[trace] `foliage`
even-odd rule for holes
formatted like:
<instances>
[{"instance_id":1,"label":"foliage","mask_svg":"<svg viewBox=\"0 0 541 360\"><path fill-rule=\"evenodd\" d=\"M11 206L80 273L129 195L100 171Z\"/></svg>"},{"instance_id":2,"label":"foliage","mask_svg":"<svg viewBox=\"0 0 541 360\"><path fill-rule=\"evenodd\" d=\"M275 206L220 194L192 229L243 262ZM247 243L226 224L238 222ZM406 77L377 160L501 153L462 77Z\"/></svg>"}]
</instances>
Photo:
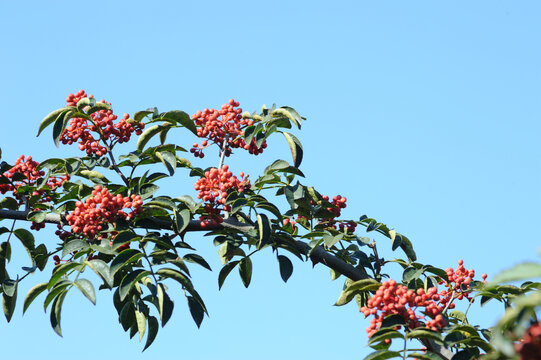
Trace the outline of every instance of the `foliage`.
<instances>
[{"instance_id":1,"label":"foliage","mask_svg":"<svg viewBox=\"0 0 541 360\"><path fill-rule=\"evenodd\" d=\"M541 276L541 264L521 264L486 283L486 273L476 280L474 269L467 270L460 259L457 269L442 269L418 262L411 242L406 236L365 215L355 219L342 219L340 210L346 207L347 199L339 195L329 198L304 182L300 167L303 156L302 145L291 129L300 130L305 119L289 106L262 108L260 113L243 112L233 99L218 109L198 111L191 118L186 112L177 110L160 113L155 107L118 118L108 102L96 100L82 91L68 95L66 106L47 115L39 125L38 134L51 127L56 146L78 144L83 156L48 159L38 163L30 157L21 156L12 166L5 161L0 164L0 220L12 220L11 225L0 227L0 278L3 310L8 323L13 316L18 298L18 284L36 271L51 271L50 281L32 287L23 300L23 313L40 295L54 331L61 335L62 305L69 291L77 289L92 303L96 303L96 285L86 278L88 272L94 272L101 280L98 290L114 291L113 303L121 326L132 337L138 334L140 342L146 334L145 349L152 344L158 332L171 318L174 308L174 282L180 285L195 323L199 327L208 311L190 276L190 267L196 265L211 270L206 260L190 245L189 232L204 231L213 238L223 265L217 275L220 289L235 267L246 288L252 283L252 255L260 251L275 252L282 280L287 281L293 273L292 256L330 266L333 281L345 274L344 288L335 305L340 306L355 300L364 316L370 318L368 345L374 350L366 359L410 358L425 359L453 359L529 357L541 348L541 327L537 325L536 311L541 303L540 284L528 281L519 286L498 284ZM284 136L292 155L291 162L278 158L256 177L241 168L236 176L225 161L233 152L246 151L255 156L267 150L267 138L277 134ZM468 311L476 299L482 305L491 300L501 301L508 311L495 328L485 328L469 323ZM200 202L184 194L158 195L160 180L186 174L191 177ZM17 220L32 221L31 229L37 231L49 223L57 224L58 243L37 243L32 231L17 226ZM29 255L29 264L16 274L10 266L12 242L19 240ZM405 258L388 260L381 256L376 241L359 232L359 228L387 240L391 251L399 250ZM168 136L174 131L185 131L198 137L198 141L191 146L168 143ZM218 150L215 169L196 166L212 146ZM129 141L134 134L138 137L134 151L118 156L115 145ZM402 266L402 279L389 279L388 266ZM454 307L459 301L468 304L464 313Z\"/></svg>"}]
</instances>

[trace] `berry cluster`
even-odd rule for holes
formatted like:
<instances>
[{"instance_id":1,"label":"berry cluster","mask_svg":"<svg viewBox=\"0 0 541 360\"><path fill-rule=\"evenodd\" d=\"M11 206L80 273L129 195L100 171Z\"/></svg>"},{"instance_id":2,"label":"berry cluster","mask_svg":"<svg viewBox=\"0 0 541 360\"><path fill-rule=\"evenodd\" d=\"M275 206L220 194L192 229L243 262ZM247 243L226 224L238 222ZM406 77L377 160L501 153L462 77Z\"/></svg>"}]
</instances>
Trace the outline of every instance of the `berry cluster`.
<instances>
[{"instance_id":1,"label":"berry cluster","mask_svg":"<svg viewBox=\"0 0 541 360\"><path fill-rule=\"evenodd\" d=\"M4 177L10 180L10 184L0 184L0 193L4 194L10 190L18 200L21 205L24 202L21 194L17 193L17 189L25 185L35 186L37 181L45 175L44 171L37 170L39 163L33 160L31 156L26 157L22 154L16 161L13 167L3 174ZM40 202L52 200L51 195L51 191L55 191L59 187L66 181L70 180L70 175L63 176L65 177L50 176L47 182L48 189L35 190L30 194L33 196L38 196ZM38 230L45 227L45 223L38 223L32 222L31 229ZM13 180L15 172L24 175L25 179Z\"/></svg>"},{"instance_id":2,"label":"berry cluster","mask_svg":"<svg viewBox=\"0 0 541 360\"><path fill-rule=\"evenodd\" d=\"M411 329L421 326L423 320L425 326L434 330L438 330L445 326L442 311L455 308L454 299L461 300L465 298L472 301L469 296L471 284L475 274L474 269L466 270L463 265L463 260L459 260L457 269L448 268L445 273L450 281L441 280L439 284L445 284L446 289L439 292L435 286L425 290L421 288L415 291L397 283L393 280L389 280L383 283L374 296L368 300L366 307L360 308L365 316L374 315L370 325L366 330L370 336L379 329L384 318L392 314L397 314L403 317L406 322L406 326ZM430 320L416 313L418 307L424 307L423 313L431 318ZM482 278L485 283L487 275L483 273Z\"/></svg>"},{"instance_id":3,"label":"berry cluster","mask_svg":"<svg viewBox=\"0 0 541 360\"><path fill-rule=\"evenodd\" d=\"M249 151L250 154L258 155L268 146L264 140L260 147L257 146L255 138L247 145L243 137L245 128L254 124L253 119L244 119L242 116L242 109L238 108L239 103L230 98L229 103L222 105L221 110L211 109L205 109L196 113L192 117L197 128L197 136L201 138L207 138L200 144L194 143L190 151L194 156L202 158L204 157L203 149L211 145L209 142L216 144L225 151L224 155L229 157L232 148L242 148Z\"/></svg>"},{"instance_id":4,"label":"berry cluster","mask_svg":"<svg viewBox=\"0 0 541 360\"><path fill-rule=\"evenodd\" d=\"M90 124L87 119L81 118L72 118L62 134L60 141L64 144L70 145L76 142L79 142L79 149L87 152L88 155L94 154L98 156L102 156L117 143L123 143L129 141L132 133L141 134L145 124L141 122L134 125L128 121L130 114L125 114L116 124L113 122L119 118L110 110L99 110L90 115L91 119ZM70 94L66 100L69 106L75 106L80 99L88 97L82 89L75 94ZM92 132L97 135L95 138ZM106 103L103 99L101 103Z\"/></svg>"},{"instance_id":5,"label":"berry cluster","mask_svg":"<svg viewBox=\"0 0 541 360\"><path fill-rule=\"evenodd\" d=\"M408 328L413 329L422 325L421 320L424 319L426 327L436 330L445 326L445 322L441 313L444 308L436 302L439 298L437 292L437 288L433 287L426 290L420 288L415 291L407 288L405 285L398 284L393 280L388 280L381 285L374 296L369 299L366 307L362 307L361 311L365 316L374 315L369 326L366 330L369 336L376 332L381 326L383 320L387 315L397 314L403 317ZM419 308L424 308L423 313L432 319L429 319L422 315L418 315L416 312Z\"/></svg>"},{"instance_id":6,"label":"berry cluster","mask_svg":"<svg viewBox=\"0 0 541 360\"><path fill-rule=\"evenodd\" d=\"M85 235L89 240L93 240L96 236L99 240L106 236L99 233L104 229L103 224L108 223L114 224L118 216L129 220L142 210L142 201L139 195L131 195L131 197L124 197L120 194L115 195L111 194L107 188L97 185L92 192L92 196L87 198L85 202L78 201L74 210L65 217L71 227L72 233ZM131 210L128 214L122 209Z\"/></svg>"},{"instance_id":7,"label":"berry cluster","mask_svg":"<svg viewBox=\"0 0 541 360\"><path fill-rule=\"evenodd\" d=\"M228 190L233 189L238 192L242 192L250 188L250 183L247 176L241 171L240 176L241 180L234 176L226 164L220 169L214 168L205 172L205 176L196 182L194 188L199 191L197 197L206 202L204 208L206 215L199 218L202 227L211 226L215 226L223 221L221 214L221 210L226 211L231 211L230 205L225 205L225 202Z\"/></svg>"},{"instance_id":8,"label":"berry cluster","mask_svg":"<svg viewBox=\"0 0 541 360\"><path fill-rule=\"evenodd\" d=\"M520 356L520 360L536 360L541 358L541 321L536 323L532 324L520 342L516 343L514 346L516 351Z\"/></svg>"},{"instance_id":9,"label":"berry cluster","mask_svg":"<svg viewBox=\"0 0 541 360\"><path fill-rule=\"evenodd\" d=\"M346 204L347 198L340 195L337 195L332 198L331 206L326 209L335 216L329 219L323 219L320 221L327 223L329 227L333 227L331 228L337 229L337 225L341 232L346 228L348 233L353 233L355 230L357 225L355 222L351 221L346 222L342 221L334 221L333 218L341 216L341 209L346 208ZM323 201L329 202L329 196L323 196Z\"/></svg>"}]
</instances>

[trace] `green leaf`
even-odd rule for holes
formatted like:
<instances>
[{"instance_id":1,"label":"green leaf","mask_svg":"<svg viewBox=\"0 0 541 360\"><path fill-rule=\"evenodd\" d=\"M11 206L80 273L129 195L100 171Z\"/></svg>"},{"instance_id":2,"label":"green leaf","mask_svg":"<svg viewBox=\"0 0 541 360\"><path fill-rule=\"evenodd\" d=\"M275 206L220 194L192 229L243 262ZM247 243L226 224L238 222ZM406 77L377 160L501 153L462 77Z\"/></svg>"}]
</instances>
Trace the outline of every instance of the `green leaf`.
<instances>
[{"instance_id":1,"label":"green leaf","mask_svg":"<svg viewBox=\"0 0 541 360\"><path fill-rule=\"evenodd\" d=\"M92 181L99 184L103 184L111 182L104 176L104 175L97 171L91 170L82 169L82 170L77 171L76 175Z\"/></svg>"},{"instance_id":2,"label":"green leaf","mask_svg":"<svg viewBox=\"0 0 541 360\"><path fill-rule=\"evenodd\" d=\"M137 327L139 335L139 341L141 341L145 333L147 320L145 314L136 308L135 311L135 315Z\"/></svg>"},{"instance_id":3,"label":"green leaf","mask_svg":"<svg viewBox=\"0 0 541 360\"><path fill-rule=\"evenodd\" d=\"M204 310L200 303L194 298L194 297L190 296L185 297L187 298L189 309L193 319L199 329L204 317Z\"/></svg>"},{"instance_id":4,"label":"green leaf","mask_svg":"<svg viewBox=\"0 0 541 360\"><path fill-rule=\"evenodd\" d=\"M61 315L62 305L65 297L67 293L67 291L63 291L56 297L52 305L50 316L50 321L51 325L56 333L60 336L62 337L62 333L60 324L61 320Z\"/></svg>"},{"instance_id":5,"label":"green leaf","mask_svg":"<svg viewBox=\"0 0 541 360\"><path fill-rule=\"evenodd\" d=\"M129 293L134 284L140 280L144 277L149 275L151 272L141 269L137 269L127 274L122 280L119 286L119 295L122 302Z\"/></svg>"},{"instance_id":6,"label":"green leaf","mask_svg":"<svg viewBox=\"0 0 541 360\"><path fill-rule=\"evenodd\" d=\"M47 127L58 119L58 118L62 116L68 111L67 108L63 108L55 110L46 116L40 123L37 136L39 136L42 131Z\"/></svg>"},{"instance_id":7,"label":"green leaf","mask_svg":"<svg viewBox=\"0 0 541 360\"><path fill-rule=\"evenodd\" d=\"M113 275L112 276L109 266L102 260L98 259L94 259L89 261L85 261L85 265L86 263L95 273L99 275L102 280L104 281L105 285L111 289L113 286L114 282Z\"/></svg>"},{"instance_id":8,"label":"green leaf","mask_svg":"<svg viewBox=\"0 0 541 360\"><path fill-rule=\"evenodd\" d=\"M247 289L251 281L252 271L252 263L250 258L249 257L245 257L240 261L239 266L239 272L242 282Z\"/></svg>"},{"instance_id":9,"label":"green leaf","mask_svg":"<svg viewBox=\"0 0 541 360\"><path fill-rule=\"evenodd\" d=\"M188 209L184 209L180 211L176 209L174 209L175 222L178 233L180 233L186 229L190 222L191 214L189 210Z\"/></svg>"},{"instance_id":10,"label":"green leaf","mask_svg":"<svg viewBox=\"0 0 541 360\"><path fill-rule=\"evenodd\" d=\"M289 279L292 274L293 270L293 265L289 258L283 255L278 255L277 257L279 264L280 273L281 277L285 283Z\"/></svg>"},{"instance_id":11,"label":"green leaf","mask_svg":"<svg viewBox=\"0 0 541 360\"><path fill-rule=\"evenodd\" d=\"M173 110L175 111L170 111L165 113L162 115L162 119L171 119L175 121L179 124L185 127L190 130L190 131L196 135L197 135L197 130L193 120L191 118L186 112L177 110Z\"/></svg>"},{"instance_id":12,"label":"green leaf","mask_svg":"<svg viewBox=\"0 0 541 360\"><path fill-rule=\"evenodd\" d=\"M134 120L138 121L136 122L141 122L146 116L155 113L152 111L139 111L134 114Z\"/></svg>"},{"instance_id":13,"label":"green leaf","mask_svg":"<svg viewBox=\"0 0 541 360\"><path fill-rule=\"evenodd\" d=\"M462 311L456 310L454 310L449 313L449 317L451 317L463 322L467 322L467 319L465 315Z\"/></svg>"},{"instance_id":14,"label":"green leaf","mask_svg":"<svg viewBox=\"0 0 541 360\"><path fill-rule=\"evenodd\" d=\"M23 315L27 309L30 305L35 299L38 296L45 290L47 289L47 283L41 283L37 285L36 285L30 289L25 298L23 304Z\"/></svg>"},{"instance_id":15,"label":"green leaf","mask_svg":"<svg viewBox=\"0 0 541 360\"><path fill-rule=\"evenodd\" d=\"M279 115L287 117L290 121L294 123L299 129L301 128L301 124L302 118L297 112L297 111L292 108L287 106L284 106L277 109L275 109L272 113L273 117L279 116Z\"/></svg>"},{"instance_id":16,"label":"green leaf","mask_svg":"<svg viewBox=\"0 0 541 360\"><path fill-rule=\"evenodd\" d=\"M85 241L80 239L74 239L65 244L62 251L62 257L74 252L75 251L79 251L83 250L83 251L89 248L89 244Z\"/></svg>"},{"instance_id":17,"label":"green leaf","mask_svg":"<svg viewBox=\"0 0 541 360\"><path fill-rule=\"evenodd\" d=\"M110 270L111 275L114 276L116 272L125 266L132 264L142 258L144 255L143 253L135 249L127 249L122 251L115 257L111 263Z\"/></svg>"},{"instance_id":18,"label":"green leaf","mask_svg":"<svg viewBox=\"0 0 541 360\"><path fill-rule=\"evenodd\" d=\"M137 149L138 151L142 151L147 143L149 142L152 137L159 133L162 129L163 128L159 125L155 125L147 128L144 131L139 137L137 144Z\"/></svg>"},{"instance_id":19,"label":"green leaf","mask_svg":"<svg viewBox=\"0 0 541 360\"><path fill-rule=\"evenodd\" d=\"M167 151L158 151L154 153L160 160L165 166L171 176L174 175L176 167L177 162L177 158L175 154L171 152Z\"/></svg>"},{"instance_id":20,"label":"green leaf","mask_svg":"<svg viewBox=\"0 0 541 360\"><path fill-rule=\"evenodd\" d=\"M402 357L400 353L399 352L387 350L386 349L384 350L379 350L370 354L363 359L366 360L382 360L399 357Z\"/></svg>"},{"instance_id":21,"label":"green leaf","mask_svg":"<svg viewBox=\"0 0 541 360\"><path fill-rule=\"evenodd\" d=\"M67 272L76 268L80 269L80 268L84 265L78 262L68 262L66 263L60 264L56 266L53 270L53 273L50 280L49 279L48 288L49 290L53 288L53 287Z\"/></svg>"},{"instance_id":22,"label":"green leaf","mask_svg":"<svg viewBox=\"0 0 541 360\"><path fill-rule=\"evenodd\" d=\"M2 295L2 305L5 316L7 320L9 323L13 315L15 309L17 296L17 289L18 283L19 282L15 281L14 286L12 290L12 296L8 296L8 294L4 293Z\"/></svg>"},{"instance_id":23,"label":"green leaf","mask_svg":"<svg viewBox=\"0 0 541 360\"><path fill-rule=\"evenodd\" d=\"M35 242L34 237L31 232L25 229L20 228L13 231L13 233L21 242L27 251L30 253L35 249Z\"/></svg>"},{"instance_id":24,"label":"green leaf","mask_svg":"<svg viewBox=\"0 0 541 360\"><path fill-rule=\"evenodd\" d=\"M424 353L410 353L408 356L408 358L413 358L421 360L441 360L442 358L438 355L434 353L428 351Z\"/></svg>"},{"instance_id":25,"label":"green leaf","mask_svg":"<svg viewBox=\"0 0 541 360\"><path fill-rule=\"evenodd\" d=\"M162 283L159 283L157 287L158 301L158 306L162 328L167 323L171 316L174 308L174 304L167 293L165 287Z\"/></svg>"},{"instance_id":26,"label":"green leaf","mask_svg":"<svg viewBox=\"0 0 541 360\"><path fill-rule=\"evenodd\" d=\"M147 340L144 348L143 351L145 350L152 344L156 337L159 327L158 320L153 316L149 316L148 321L148 331Z\"/></svg>"},{"instance_id":27,"label":"green leaf","mask_svg":"<svg viewBox=\"0 0 541 360\"><path fill-rule=\"evenodd\" d=\"M81 293L95 305L96 303L96 299L95 290L93 285L89 280L85 279L78 279L73 283L81 292Z\"/></svg>"},{"instance_id":28,"label":"green leaf","mask_svg":"<svg viewBox=\"0 0 541 360\"><path fill-rule=\"evenodd\" d=\"M62 134L69 121L73 115L73 110L69 110L61 116L57 117L53 126L53 140L57 148L59 146L59 142Z\"/></svg>"},{"instance_id":29,"label":"green leaf","mask_svg":"<svg viewBox=\"0 0 541 360\"><path fill-rule=\"evenodd\" d=\"M299 140L292 134L287 132L283 132L283 134L287 141L291 151L294 164L294 166L298 168L300 165L302 161L303 155L303 149L301 144Z\"/></svg>"},{"instance_id":30,"label":"green leaf","mask_svg":"<svg viewBox=\"0 0 541 360\"><path fill-rule=\"evenodd\" d=\"M266 215L264 214L258 214L257 217L258 228L259 232L259 236L258 249L261 249L262 247L270 242L271 225L270 221Z\"/></svg>"},{"instance_id":31,"label":"green leaf","mask_svg":"<svg viewBox=\"0 0 541 360\"><path fill-rule=\"evenodd\" d=\"M45 220L46 214L44 211L36 210L35 210L28 213L27 218L29 220L37 223L41 223Z\"/></svg>"},{"instance_id":32,"label":"green leaf","mask_svg":"<svg viewBox=\"0 0 541 360\"><path fill-rule=\"evenodd\" d=\"M204 259L204 258L197 254L188 254L184 255L183 259L188 262L196 263L209 270L212 271L211 267L210 266Z\"/></svg>"},{"instance_id":33,"label":"green leaf","mask_svg":"<svg viewBox=\"0 0 541 360\"><path fill-rule=\"evenodd\" d=\"M0 244L0 260L3 259L7 259L8 263L11 259L11 246L9 242L5 241L1 243Z\"/></svg>"},{"instance_id":34,"label":"green leaf","mask_svg":"<svg viewBox=\"0 0 541 360\"><path fill-rule=\"evenodd\" d=\"M423 268L419 269L417 269L413 267L406 268L403 274L403 281L404 283L408 283L412 280L417 279L423 274L424 270Z\"/></svg>"},{"instance_id":35,"label":"green leaf","mask_svg":"<svg viewBox=\"0 0 541 360\"><path fill-rule=\"evenodd\" d=\"M486 288L494 286L498 284L503 283L521 280L532 279L541 277L541 264L534 263L530 262L525 262L517 265L509 269L504 270L494 277L491 281L486 284Z\"/></svg>"},{"instance_id":36,"label":"green leaf","mask_svg":"<svg viewBox=\"0 0 541 360\"><path fill-rule=\"evenodd\" d=\"M434 331L433 331L426 329L414 329L406 334L406 338L409 339L415 338L418 339L429 339L442 343L443 341L440 334Z\"/></svg>"},{"instance_id":37,"label":"green leaf","mask_svg":"<svg viewBox=\"0 0 541 360\"><path fill-rule=\"evenodd\" d=\"M229 274L233 269L240 261L232 261L222 267L218 276L218 282L219 288L220 290L225 280Z\"/></svg>"}]
</instances>

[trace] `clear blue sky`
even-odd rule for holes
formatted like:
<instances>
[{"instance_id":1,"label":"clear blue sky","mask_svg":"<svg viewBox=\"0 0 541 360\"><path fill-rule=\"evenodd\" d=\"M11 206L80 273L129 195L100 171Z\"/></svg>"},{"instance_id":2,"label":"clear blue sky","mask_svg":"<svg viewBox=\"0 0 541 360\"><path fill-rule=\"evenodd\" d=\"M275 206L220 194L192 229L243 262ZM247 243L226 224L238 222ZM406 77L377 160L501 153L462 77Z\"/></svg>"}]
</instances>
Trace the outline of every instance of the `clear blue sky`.
<instances>
[{"instance_id":1,"label":"clear blue sky","mask_svg":"<svg viewBox=\"0 0 541 360\"><path fill-rule=\"evenodd\" d=\"M466 266L491 275L520 261L536 259L539 243L541 164L540 154L541 6L537 1L370 2L366 1L211 1L191 2L169 1L0 1L0 143L4 160L13 162L22 152L39 160L78 153L75 149L55 149L48 132L36 140L37 123L52 110L64 105L66 94L82 89L112 103L118 115L156 106L161 110L181 109L191 113L206 107L217 107L233 96L249 112L274 103L293 106L308 120L298 136L304 144L306 184L316 186L322 193L349 197L345 215L354 218L366 213L411 238L421 261L445 268L464 258ZM333 307L343 282L331 282L327 268L297 261L291 281L284 285L269 250L255 258L252 285L246 291L235 273L219 293L216 280L219 268L217 252L208 239L194 234L190 240L203 252L214 268L213 272L194 271L194 282L206 301L211 315L197 331L179 293L173 317L151 348L141 355L142 344L128 338L119 326L107 292L100 292L96 308L76 292L68 296L63 315L63 340L52 331L38 299L23 318L20 303L10 325L1 318L2 358L21 359L95 358L130 357L148 359L176 357L190 359L296 359L363 358L367 322L354 306ZM258 160L243 158L232 165L255 176L264 163L289 156L284 140L278 139ZM192 181L179 177L163 189L174 195L194 194ZM476 309L476 319L490 327L500 308ZM377 238L387 258L395 257L385 239ZM179 132L173 140L188 146L194 139ZM39 239L51 245L57 241L50 233L42 232ZM21 298L28 288L21 284ZM36 274L31 282L43 280Z\"/></svg>"}]
</instances>

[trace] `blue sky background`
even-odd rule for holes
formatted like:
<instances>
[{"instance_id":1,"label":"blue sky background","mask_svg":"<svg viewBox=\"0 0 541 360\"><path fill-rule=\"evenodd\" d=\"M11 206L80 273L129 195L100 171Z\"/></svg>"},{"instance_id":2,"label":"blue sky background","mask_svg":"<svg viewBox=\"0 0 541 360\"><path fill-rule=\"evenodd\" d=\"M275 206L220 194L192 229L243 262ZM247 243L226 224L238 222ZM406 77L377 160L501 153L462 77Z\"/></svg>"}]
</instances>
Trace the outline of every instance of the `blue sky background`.
<instances>
[{"instance_id":1,"label":"blue sky background","mask_svg":"<svg viewBox=\"0 0 541 360\"><path fill-rule=\"evenodd\" d=\"M522 260L538 260L541 174L540 143L541 24L538 19L541 7L537 1L414 2L322 1L200 1L138 1L0 1L0 144L4 160L12 162L21 154L31 154L36 160L80 154L75 148L54 148L48 131L36 139L38 122L49 112L64 105L66 94L81 89L111 102L118 115L156 106L162 111L180 109L191 114L206 107L217 107L233 96L248 111L258 110L262 104L292 105L308 120L298 136L304 145L304 182L329 195L341 194L349 198L343 215L354 218L366 213L411 238L421 261L445 268L464 258L466 267L492 275ZM255 257L252 285L246 290L235 273L218 292L219 260L210 240L194 233L189 239L207 258L215 271L193 271L194 281L211 313L198 331L179 292L173 317L151 348L141 355L142 345L121 330L108 293L100 291L96 308L75 291L68 296L62 317L64 339L54 333L38 299L22 318L21 302L10 325L1 318L2 357L16 359L76 357L80 359L121 357L212 359L295 359L362 358L366 352L366 322L355 306L333 307L343 281L330 282L328 269L296 261L293 276L286 285L281 281L276 260L268 250ZM241 157L229 163L236 173L243 170L254 177L272 160L290 157L284 139L275 139L260 158ZM192 179L180 175L162 187L170 195L194 194ZM501 312L500 307L476 308L472 310L475 320L490 327ZM178 131L169 139L189 147L194 137ZM378 238L380 250L388 259L396 256L384 238ZM20 288L20 301L30 286L46 278L37 274ZM57 240L45 230L36 236L52 248ZM207 155L204 165L214 165Z\"/></svg>"}]
</instances>

